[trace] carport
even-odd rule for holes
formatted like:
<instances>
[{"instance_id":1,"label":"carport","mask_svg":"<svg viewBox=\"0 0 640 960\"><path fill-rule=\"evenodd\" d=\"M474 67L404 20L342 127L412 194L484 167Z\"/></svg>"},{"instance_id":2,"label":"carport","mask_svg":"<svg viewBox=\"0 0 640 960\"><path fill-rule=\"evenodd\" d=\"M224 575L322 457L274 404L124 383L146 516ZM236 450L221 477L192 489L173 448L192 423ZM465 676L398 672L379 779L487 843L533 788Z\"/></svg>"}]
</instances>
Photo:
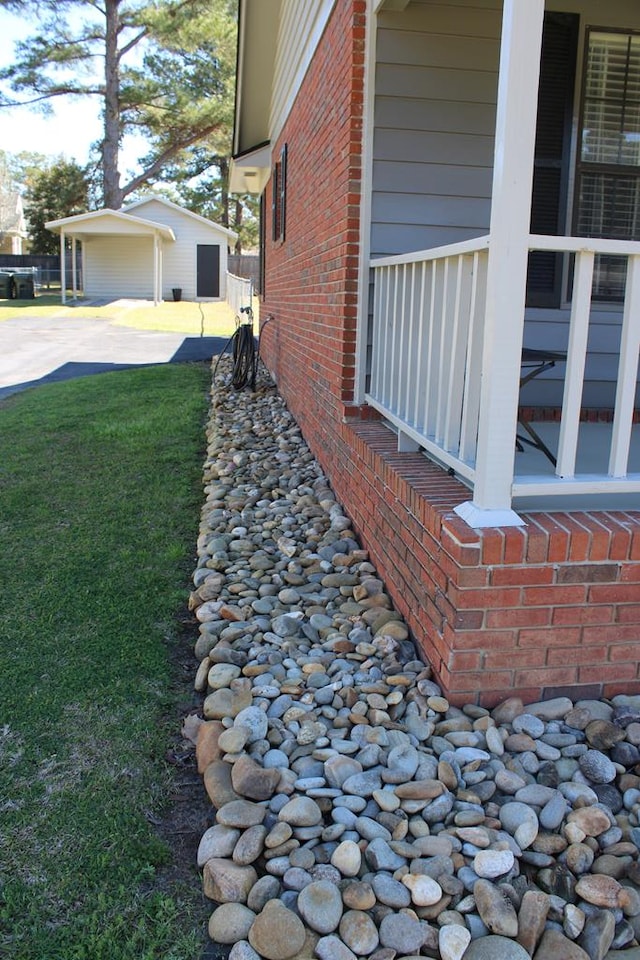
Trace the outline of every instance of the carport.
<instances>
[{"instance_id":1,"label":"carport","mask_svg":"<svg viewBox=\"0 0 640 960\"><path fill-rule=\"evenodd\" d=\"M103 209L95 211L45 223L46 228L60 235L61 285L62 303L66 303L66 269L65 242L68 236L71 240L71 286L73 300L77 299L78 290L77 273L77 241L85 243L93 238L104 237L116 238L121 237L129 239L138 237L153 240L153 302L157 305L162 299L163 244L167 242L174 243L176 238L172 229L168 226L119 211Z\"/></svg>"}]
</instances>

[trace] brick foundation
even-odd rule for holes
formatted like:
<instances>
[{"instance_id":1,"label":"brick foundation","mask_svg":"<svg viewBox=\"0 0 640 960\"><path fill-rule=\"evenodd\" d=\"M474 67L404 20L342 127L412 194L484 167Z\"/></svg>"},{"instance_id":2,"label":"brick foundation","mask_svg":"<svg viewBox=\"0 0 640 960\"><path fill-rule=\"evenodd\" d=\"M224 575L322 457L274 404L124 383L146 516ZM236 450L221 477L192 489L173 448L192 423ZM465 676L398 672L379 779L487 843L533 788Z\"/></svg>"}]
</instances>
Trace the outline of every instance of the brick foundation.
<instances>
[{"instance_id":1,"label":"brick foundation","mask_svg":"<svg viewBox=\"0 0 640 960\"><path fill-rule=\"evenodd\" d=\"M341 439L352 470L335 472L337 490L377 567L382 570L397 607L405 617L452 703L478 702L491 706L513 693L529 701L561 693L576 697L611 696L617 693L638 692L640 649L640 517L637 513L540 513L524 515L525 527L472 530L453 512L453 507L469 497L469 490L419 453L397 453L395 435L381 423L344 424Z\"/></svg>"}]
</instances>

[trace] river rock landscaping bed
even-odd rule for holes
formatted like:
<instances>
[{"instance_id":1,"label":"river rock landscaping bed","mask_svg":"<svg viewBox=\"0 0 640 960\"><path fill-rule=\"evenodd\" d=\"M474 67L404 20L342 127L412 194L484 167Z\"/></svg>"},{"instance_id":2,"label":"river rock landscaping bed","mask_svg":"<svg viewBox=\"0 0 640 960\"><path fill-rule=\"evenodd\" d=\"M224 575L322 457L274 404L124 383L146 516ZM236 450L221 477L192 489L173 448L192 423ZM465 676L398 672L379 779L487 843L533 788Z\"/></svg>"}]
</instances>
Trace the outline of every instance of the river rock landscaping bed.
<instances>
[{"instance_id":1,"label":"river rock landscaping bed","mask_svg":"<svg viewBox=\"0 0 640 960\"><path fill-rule=\"evenodd\" d=\"M564 697L528 705L513 697L491 711L472 704L459 708L449 704L413 645L409 633L285 405L264 374L255 393L214 387L204 471L205 495L190 605L199 623L195 688L202 696L202 711L186 719L183 732L195 745L197 763L215 815L197 850L205 896L212 901L209 936L227 949L230 960L407 960L418 957L458 960L640 960L640 695L574 703Z\"/></svg>"}]
</instances>

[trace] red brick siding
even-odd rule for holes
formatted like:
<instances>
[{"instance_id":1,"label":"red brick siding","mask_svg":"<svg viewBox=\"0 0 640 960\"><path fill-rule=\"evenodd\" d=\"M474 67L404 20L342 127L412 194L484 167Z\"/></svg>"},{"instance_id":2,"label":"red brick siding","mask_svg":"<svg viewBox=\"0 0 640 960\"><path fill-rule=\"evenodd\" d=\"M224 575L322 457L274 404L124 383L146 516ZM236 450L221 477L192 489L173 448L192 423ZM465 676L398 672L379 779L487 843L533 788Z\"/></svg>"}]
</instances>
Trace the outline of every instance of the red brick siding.
<instances>
[{"instance_id":1,"label":"red brick siding","mask_svg":"<svg viewBox=\"0 0 640 960\"><path fill-rule=\"evenodd\" d=\"M262 354L280 389L413 633L452 703L476 701L491 705L516 692L528 700L551 694L597 696L638 690L640 647L640 514L619 513L532 514L523 528L472 531L452 510L469 496L467 489L420 454L397 453L396 437L369 411L352 406L354 386L365 0L338 0L326 30L273 155L288 144L286 237L283 243L266 242L266 294L260 314L274 316L263 331Z\"/></svg>"},{"instance_id":2,"label":"red brick siding","mask_svg":"<svg viewBox=\"0 0 640 960\"><path fill-rule=\"evenodd\" d=\"M339 445L347 448L352 468L346 476L335 474L334 483L372 557L451 701L457 703L476 701L492 705L514 691L528 700L562 692L577 696L606 696L638 689L640 652L639 564L632 559L633 545L640 535L640 514L624 512L527 515L525 527L472 531L451 509L470 495L466 489L419 454L397 454L394 435L381 424L350 424L342 427ZM579 560L571 560L576 536Z\"/></svg>"},{"instance_id":3,"label":"red brick siding","mask_svg":"<svg viewBox=\"0 0 640 960\"><path fill-rule=\"evenodd\" d=\"M261 313L275 317L264 329L262 351L284 397L292 403L303 431L316 435L317 452L325 462L332 457L332 437L341 419L344 404L354 401L362 115L366 2L338 0L280 140L275 146L273 157L278 157L283 143L288 144L286 234L284 243L268 242L266 252L266 293ZM266 210L271 210L271 185L267 187Z\"/></svg>"}]
</instances>

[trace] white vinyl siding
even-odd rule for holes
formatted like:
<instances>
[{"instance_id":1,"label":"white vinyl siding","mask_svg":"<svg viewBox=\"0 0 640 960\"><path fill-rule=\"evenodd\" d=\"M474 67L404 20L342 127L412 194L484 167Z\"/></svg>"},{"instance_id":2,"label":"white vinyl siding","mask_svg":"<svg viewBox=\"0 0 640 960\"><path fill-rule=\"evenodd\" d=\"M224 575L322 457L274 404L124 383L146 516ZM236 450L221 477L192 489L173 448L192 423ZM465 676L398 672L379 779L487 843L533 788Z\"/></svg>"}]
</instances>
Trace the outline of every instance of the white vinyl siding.
<instances>
[{"instance_id":1,"label":"white vinyl siding","mask_svg":"<svg viewBox=\"0 0 640 960\"><path fill-rule=\"evenodd\" d=\"M85 295L92 297L131 298L153 299L153 237L97 236L83 241L83 282Z\"/></svg>"},{"instance_id":2,"label":"white vinyl siding","mask_svg":"<svg viewBox=\"0 0 640 960\"><path fill-rule=\"evenodd\" d=\"M83 242L83 278L85 295L96 297L154 299L154 240L152 235L140 235L138 226L123 219L114 223L101 220L88 225ZM160 239L162 266L162 299L171 301L173 288L181 288L183 300L196 300L197 260L197 245L218 246L220 251L220 300L226 297L227 252L230 235L223 228L187 211L166 203L152 200L126 208L122 211L140 220L170 228L176 240ZM109 227L111 234L98 232Z\"/></svg>"},{"instance_id":3,"label":"white vinyl siding","mask_svg":"<svg viewBox=\"0 0 640 960\"><path fill-rule=\"evenodd\" d=\"M378 19L376 59L371 252L373 256L397 254L464 240L487 233L489 226L501 10L500 0L436 3L414 0L403 13L382 12Z\"/></svg>"},{"instance_id":4,"label":"white vinyl siding","mask_svg":"<svg viewBox=\"0 0 640 960\"><path fill-rule=\"evenodd\" d=\"M220 299L226 296L225 281L227 266L227 246L229 241L225 234L213 224L209 224L164 204L152 200L131 209L132 215L162 224L171 228L175 234L176 243L163 243L163 281L162 298L168 300L172 299L172 289L178 287L182 289L182 299L193 301L196 297L196 249L198 244L220 244Z\"/></svg>"},{"instance_id":5,"label":"white vinyl siding","mask_svg":"<svg viewBox=\"0 0 640 960\"><path fill-rule=\"evenodd\" d=\"M311 2L296 0L282 0L272 93L271 114L269 125L271 143L275 143L289 114L315 51L321 38L334 6L336 0L315 0Z\"/></svg>"}]
</instances>

